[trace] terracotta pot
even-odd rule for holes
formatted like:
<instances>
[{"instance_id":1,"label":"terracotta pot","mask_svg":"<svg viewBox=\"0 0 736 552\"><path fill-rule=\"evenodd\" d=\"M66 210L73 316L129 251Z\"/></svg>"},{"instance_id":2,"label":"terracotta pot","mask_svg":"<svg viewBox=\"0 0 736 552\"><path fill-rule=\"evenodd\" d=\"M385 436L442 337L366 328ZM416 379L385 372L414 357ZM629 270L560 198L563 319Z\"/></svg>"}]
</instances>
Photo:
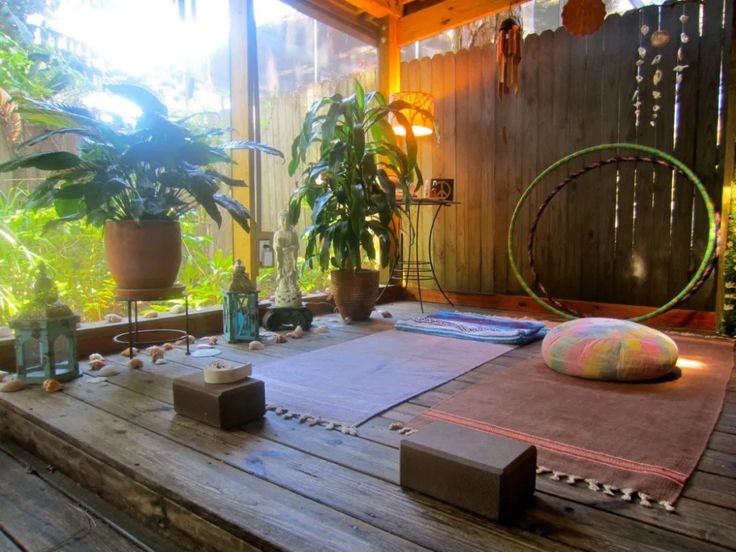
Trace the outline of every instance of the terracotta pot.
<instances>
[{"instance_id":1,"label":"terracotta pot","mask_svg":"<svg viewBox=\"0 0 736 552\"><path fill-rule=\"evenodd\" d=\"M332 291L338 310L343 318L349 317L354 321L368 320L375 305L379 290L379 272L375 270L361 270L357 272L351 271L336 270L331 272Z\"/></svg>"},{"instance_id":2,"label":"terracotta pot","mask_svg":"<svg viewBox=\"0 0 736 552\"><path fill-rule=\"evenodd\" d=\"M181 231L178 221L108 221L105 226L105 254L107 263L114 280L120 289L160 289L171 288L175 283L181 262Z\"/></svg>"}]
</instances>

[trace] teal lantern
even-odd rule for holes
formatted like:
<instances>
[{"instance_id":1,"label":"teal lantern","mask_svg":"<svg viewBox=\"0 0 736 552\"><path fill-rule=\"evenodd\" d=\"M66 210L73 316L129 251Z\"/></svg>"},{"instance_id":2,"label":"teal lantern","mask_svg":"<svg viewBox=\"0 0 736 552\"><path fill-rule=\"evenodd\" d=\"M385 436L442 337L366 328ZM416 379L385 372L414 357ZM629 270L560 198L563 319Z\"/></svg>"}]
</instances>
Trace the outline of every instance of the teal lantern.
<instances>
[{"instance_id":1,"label":"teal lantern","mask_svg":"<svg viewBox=\"0 0 736 552\"><path fill-rule=\"evenodd\" d=\"M250 280L242 263L239 259L234 266L233 279L229 288L223 295L223 329L224 337L228 343L258 340L259 334L258 293L255 284Z\"/></svg>"},{"instance_id":2,"label":"teal lantern","mask_svg":"<svg viewBox=\"0 0 736 552\"><path fill-rule=\"evenodd\" d=\"M80 376L77 358L77 347L76 328L80 318L71 311L69 307L59 301L55 284L48 276L45 264L41 263L38 268L38 274L34 285L31 299L10 322L15 335L16 371L18 380L30 383L41 383L46 380L69 381Z\"/></svg>"}]
</instances>

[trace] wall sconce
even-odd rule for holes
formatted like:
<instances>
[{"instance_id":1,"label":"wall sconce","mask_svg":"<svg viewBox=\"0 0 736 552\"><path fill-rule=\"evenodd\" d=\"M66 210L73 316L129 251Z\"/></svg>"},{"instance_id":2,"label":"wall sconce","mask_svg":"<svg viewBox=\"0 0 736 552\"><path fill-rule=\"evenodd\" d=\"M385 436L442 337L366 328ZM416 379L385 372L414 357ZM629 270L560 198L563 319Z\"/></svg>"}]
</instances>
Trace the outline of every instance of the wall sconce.
<instances>
[{"instance_id":1,"label":"wall sconce","mask_svg":"<svg viewBox=\"0 0 736 552\"><path fill-rule=\"evenodd\" d=\"M392 94L390 98L390 102L399 101L403 101L412 106L401 110L401 113L407 118L411 125L413 132L416 137L431 135L434 131L434 123L432 119L434 116L434 97L430 94L424 92L414 91L403 91ZM392 116L390 121L395 134L399 136L406 136L406 129Z\"/></svg>"}]
</instances>

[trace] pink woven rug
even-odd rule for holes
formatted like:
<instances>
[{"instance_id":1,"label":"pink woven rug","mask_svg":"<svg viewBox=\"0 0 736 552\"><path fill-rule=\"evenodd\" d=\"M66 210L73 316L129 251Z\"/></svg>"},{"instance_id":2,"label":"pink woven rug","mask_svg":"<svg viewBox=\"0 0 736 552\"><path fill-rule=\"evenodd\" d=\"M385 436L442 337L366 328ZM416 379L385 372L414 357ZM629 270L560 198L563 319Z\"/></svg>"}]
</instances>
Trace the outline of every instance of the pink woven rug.
<instances>
[{"instance_id":1,"label":"pink woven rug","mask_svg":"<svg viewBox=\"0 0 736 552\"><path fill-rule=\"evenodd\" d=\"M451 338L388 330L328 347L271 362L254 365L254 376L265 381L267 403L281 414L310 417L351 428L384 411L414 396L444 383L514 348L515 346L473 342Z\"/></svg>"},{"instance_id":2,"label":"pink woven rug","mask_svg":"<svg viewBox=\"0 0 736 552\"><path fill-rule=\"evenodd\" d=\"M540 357L500 371L449 398L406 425L415 428L437 420L527 442L538 447L539 472L570 483L587 484L588 488L630 500L638 499L644 506L655 500L670 510L697 465L720 414L733 364L733 344L726 340L673 336L680 351L681 376L667 381L639 384L599 382L562 375L547 368Z\"/></svg>"}]
</instances>

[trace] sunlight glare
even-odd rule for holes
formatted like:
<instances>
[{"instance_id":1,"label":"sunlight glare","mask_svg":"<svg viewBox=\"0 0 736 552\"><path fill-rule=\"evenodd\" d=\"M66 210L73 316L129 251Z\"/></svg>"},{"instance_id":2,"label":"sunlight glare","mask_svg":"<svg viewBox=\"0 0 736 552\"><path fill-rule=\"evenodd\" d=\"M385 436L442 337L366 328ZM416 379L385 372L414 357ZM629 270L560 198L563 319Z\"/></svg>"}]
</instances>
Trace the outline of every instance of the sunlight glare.
<instances>
[{"instance_id":1,"label":"sunlight glare","mask_svg":"<svg viewBox=\"0 0 736 552\"><path fill-rule=\"evenodd\" d=\"M705 365L704 363L693 359L689 359L685 357L680 357L677 362L676 366L681 369L702 369Z\"/></svg>"}]
</instances>

